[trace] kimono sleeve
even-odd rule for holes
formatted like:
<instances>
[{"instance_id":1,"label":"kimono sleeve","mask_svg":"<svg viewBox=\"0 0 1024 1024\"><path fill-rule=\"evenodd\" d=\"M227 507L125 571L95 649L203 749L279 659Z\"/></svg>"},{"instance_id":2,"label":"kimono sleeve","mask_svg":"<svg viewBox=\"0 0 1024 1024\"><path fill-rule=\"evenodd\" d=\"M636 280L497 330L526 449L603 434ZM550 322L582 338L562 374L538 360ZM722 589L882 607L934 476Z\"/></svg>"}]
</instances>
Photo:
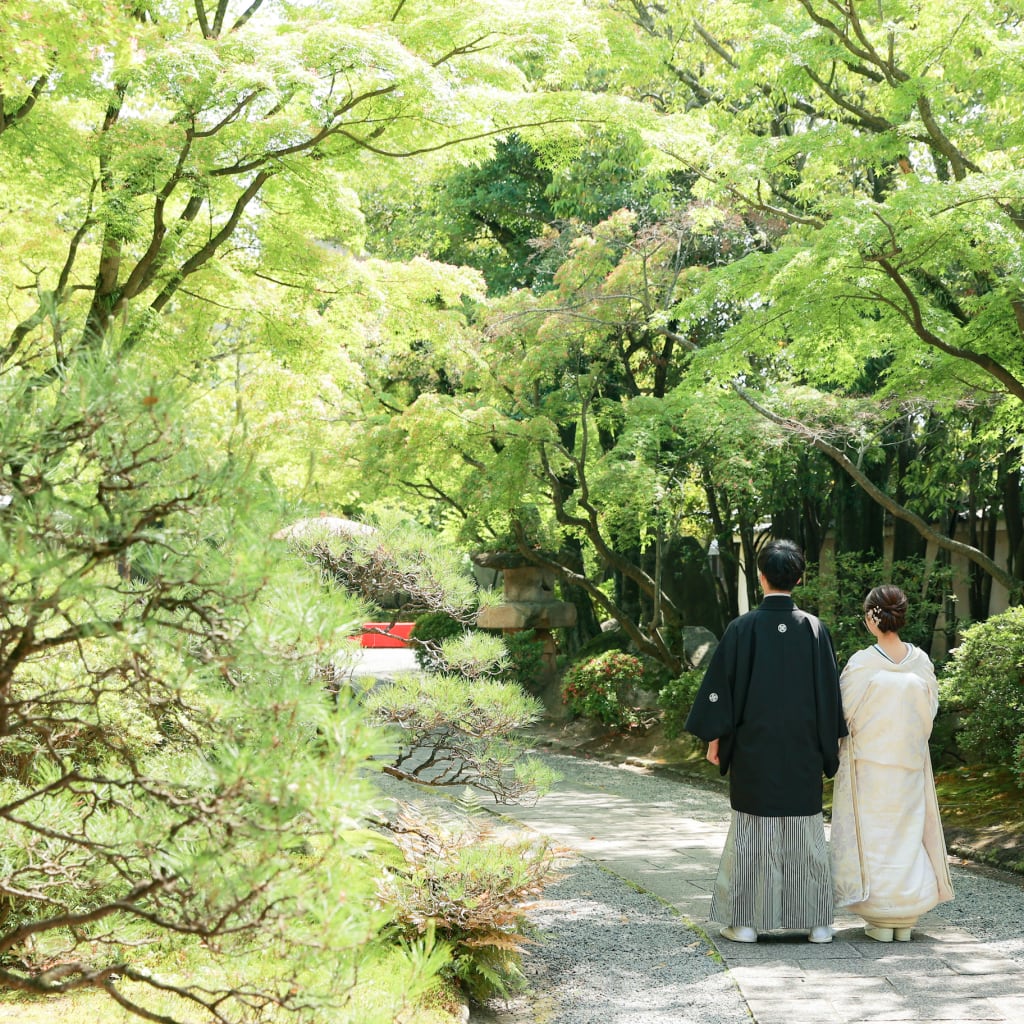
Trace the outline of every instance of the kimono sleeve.
<instances>
[{"instance_id":1,"label":"kimono sleeve","mask_svg":"<svg viewBox=\"0 0 1024 1024\"><path fill-rule=\"evenodd\" d=\"M873 661L868 650L863 650L856 653L851 657L842 671L840 678L841 696L845 719L850 732L855 734L859 726L859 715L868 692L871 680L878 666Z\"/></svg>"},{"instance_id":2,"label":"kimono sleeve","mask_svg":"<svg viewBox=\"0 0 1024 1024\"><path fill-rule=\"evenodd\" d=\"M921 664L921 674L925 682L928 692L932 716L934 720L938 710L938 685L933 663L924 652L919 652Z\"/></svg>"},{"instance_id":3,"label":"kimono sleeve","mask_svg":"<svg viewBox=\"0 0 1024 1024\"><path fill-rule=\"evenodd\" d=\"M684 726L685 730L705 741L720 739L720 768L722 775L726 773L730 757L734 727L733 686L737 653L737 647L735 631L727 629L708 666Z\"/></svg>"},{"instance_id":4,"label":"kimono sleeve","mask_svg":"<svg viewBox=\"0 0 1024 1024\"><path fill-rule=\"evenodd\" d=\"M826 627L819 622L817 632L816 673L818 730L820 747L823 758L825 775L830 778L834 777L839 767L839 740L848 734L844 713L838 670L831 637Z\"/></svg>"}]
</instances>

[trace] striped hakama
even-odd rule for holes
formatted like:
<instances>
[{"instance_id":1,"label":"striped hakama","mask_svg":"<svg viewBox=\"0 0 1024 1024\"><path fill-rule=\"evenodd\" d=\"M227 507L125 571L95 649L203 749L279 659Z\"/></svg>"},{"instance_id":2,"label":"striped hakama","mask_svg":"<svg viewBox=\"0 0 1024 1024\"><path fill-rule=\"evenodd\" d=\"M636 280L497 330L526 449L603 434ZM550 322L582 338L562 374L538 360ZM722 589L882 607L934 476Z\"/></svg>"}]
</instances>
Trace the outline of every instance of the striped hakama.
<instances>
[{"instance_id":1,"label":"striped hakama","mask_svg":"<svg viewBox=\"0 0 1024 1024\"><path fill-rule=\"evenodd\" d=\"M782 929L805 930L834 924L832 876L821 814L786 817L762 817L733 810L731 824L719 866L709 916L711 920L727 925L752 927L760 932Z\"/></svg>"}]
</instances>

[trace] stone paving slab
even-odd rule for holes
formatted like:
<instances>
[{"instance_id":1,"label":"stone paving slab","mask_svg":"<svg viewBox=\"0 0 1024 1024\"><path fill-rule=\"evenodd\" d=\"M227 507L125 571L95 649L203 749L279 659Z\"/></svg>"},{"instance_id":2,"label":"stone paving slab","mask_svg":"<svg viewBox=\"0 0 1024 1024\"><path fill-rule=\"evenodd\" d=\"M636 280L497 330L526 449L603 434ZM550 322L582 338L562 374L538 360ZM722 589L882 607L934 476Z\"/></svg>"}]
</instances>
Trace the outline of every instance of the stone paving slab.
<instances>
[{"instance_id":1,"label":"stone paving slab","mask_svg":"<svg viewBox=\"0 0 1024 1024\"><path fill-rule=\"evenodd\" d=\"M1024 1021L1024 999L1017 997L997 998L987 1000L989 1001L999 1013L1003 1014L1003 1018L996 1018L1015 1022L1019 1024Z\"/></svg>"},{"instance_id":2,"label":"stone paving slab","mask_svg":"<svg viewBox=\"0 0 1024 1024\"><path fill-rule=\"evenodd\" d=\"M733 943L718 936L718 925L706 921L718 860L728 827L729 811L724 791L655 776L642 769L610 765L557 755L546 755L564 776L553 793L531 808L508 808L511 815L675 907L693 926L707 934L728 967L757 1024L971 1024L989 1021L999 1024L1024 1024L1024 963L996 953L971 932L948 923L939 908L923 917L911 943L878 943L864 936L862 921L840 911L832 944L809 944L804 933L771 934L752 944ZM1008 893L1017 921L1024 920L1024 892ZM629 1024L656 1024L639 1016Z\"/></svg>"},{"instance_id":3,"label":"stone paving slab","mask_svg":"<svg viewBox=\"0 0 1024 1024\"><path fill-rule=\"evenodd\" d=\"M980 956L973 958L969 957L964 959L957 959L947 958L942 961L949 969L959 974L981 975L996 974L1008 975L1014 971L1015 967L1012 961L1002 958L995 958Z\"/></svg>"}]
</instances>

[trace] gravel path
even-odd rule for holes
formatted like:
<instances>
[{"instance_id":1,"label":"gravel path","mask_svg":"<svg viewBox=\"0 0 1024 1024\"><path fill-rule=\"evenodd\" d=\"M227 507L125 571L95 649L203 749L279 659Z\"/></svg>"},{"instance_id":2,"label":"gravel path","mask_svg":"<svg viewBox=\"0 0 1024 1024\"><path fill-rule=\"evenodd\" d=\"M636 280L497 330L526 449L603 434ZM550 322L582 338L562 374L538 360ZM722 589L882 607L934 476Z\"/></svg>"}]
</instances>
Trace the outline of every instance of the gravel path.
<instances>
[{"instance_id":1,"label":"gravel path","mask_svg":"<svg viewBox=\"0 0 1024 1024\"><path fill-rule=\"evenodd\" d=\"M541 942L529 950L524 967L531 989L508 1000L492 999L487 1005L471 1007L471 1024L750 1024L750 1014L729 974L705 937L689 929L676 911L585 859L578 859L559 882L549 887L530 917L541 933Z\"/></svg>"}]
</instances>

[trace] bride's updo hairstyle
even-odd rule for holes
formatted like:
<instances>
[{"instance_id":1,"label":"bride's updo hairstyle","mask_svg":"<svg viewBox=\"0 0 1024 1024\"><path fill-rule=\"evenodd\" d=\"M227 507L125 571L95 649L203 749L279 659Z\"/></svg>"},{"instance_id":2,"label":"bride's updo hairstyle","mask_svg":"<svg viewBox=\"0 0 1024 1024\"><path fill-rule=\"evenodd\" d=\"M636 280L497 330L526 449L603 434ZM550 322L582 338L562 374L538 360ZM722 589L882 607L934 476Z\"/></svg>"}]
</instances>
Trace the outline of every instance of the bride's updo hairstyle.
<instances>
[{"instance_id":1,"label":"bride's updo hairstyle","mask_svg":"<svg viewBox=\"0 0 1024 1024\"><path fill-rule=\"evenodd\" d=\"M893 585L881 585L871 590L864 601L864 611L883 633L895 632L904 626L908 604L907 597L901 589Z\"/></svg>"}]
</instances>

